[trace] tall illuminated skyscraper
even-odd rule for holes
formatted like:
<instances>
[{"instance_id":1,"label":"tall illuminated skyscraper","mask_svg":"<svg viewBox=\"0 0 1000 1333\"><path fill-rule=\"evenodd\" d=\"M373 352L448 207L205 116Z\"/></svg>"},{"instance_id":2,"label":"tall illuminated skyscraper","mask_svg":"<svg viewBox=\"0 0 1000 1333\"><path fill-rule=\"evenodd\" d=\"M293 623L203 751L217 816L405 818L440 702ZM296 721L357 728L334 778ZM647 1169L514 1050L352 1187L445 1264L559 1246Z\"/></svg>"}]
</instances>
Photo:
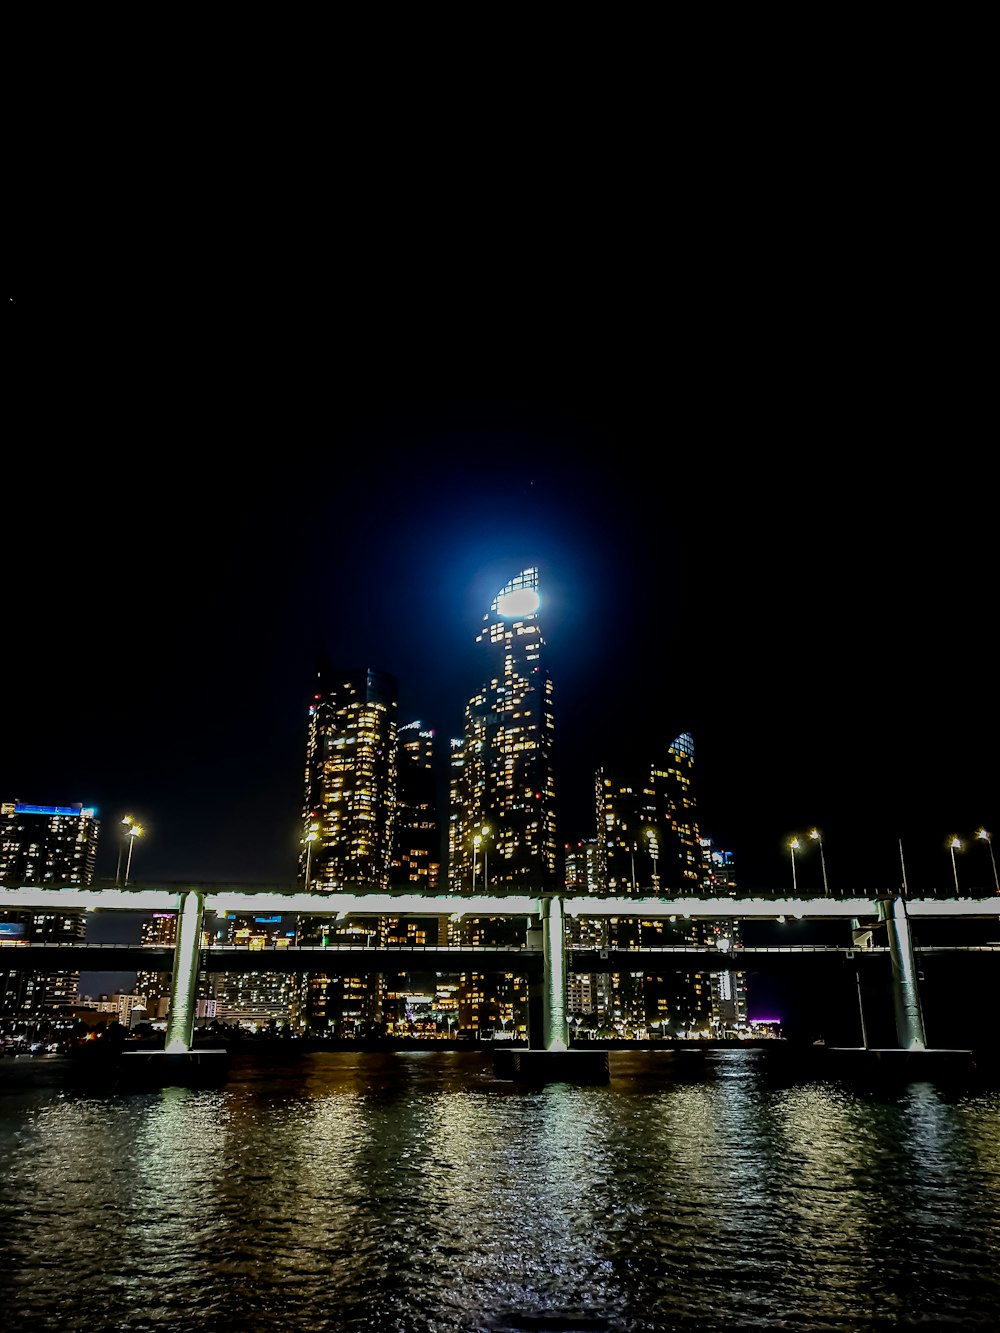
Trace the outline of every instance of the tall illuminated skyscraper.
<instances>
[{"instance_id":1,"label":"tall illuminated skyscraper","mask_svg":"<svg viewBox=\"0 0 1000 1333\"><path fill-rule=\"evenodd\" d=\"M452 747L449 887L452 891L503 894L556 890L557 856L553 756L554 734L553 695L540 623L541 602L538 569L528 567L502 587L491 602L476 640L481 647L484 682L466 706L463 740ZM458 1002L461 1030L470 1036L514 1029L529 1000L525 978L513 975L466 973L460 979ZM503 945L523 941L524 923L507 919L464 916L456 932L464 944Z\"/></svg>"},{"instance_id":2,"label":"tall illuminated skyscraper","mask_svg":"<svg viewBox=\"0 0 1000 1333\"><path fill-rule=\"evenodd\" d=\"M482 648L485 681L466 706L462 766L459 772L457 810L452 832L453 862L450 879L452 889L518 893L556 887L557 851L553 760L554 726L552 682L547 671L540 621L541 602L538 570L530 567L511 579L493 598L476 641Z\"/></svg>"},{"instance_id":3,"label":"tall illuminated skyscraper","mask_svg":"<svg viewBox=\"0 0 1000 1333\"><path fill-rule=\"evenodd\" d=\"M340 670L324 662L319 666L317 688L309 708L299 883L307 889L337 892L367 890L386 892L389 888L397 814L397 716L398 682L394 676L371 669ZM381 976L343 976L333 973L310 973L303 980L303 995L293 997L293 1009L304 1016L301 1024L314 1034L336 1036L365 1034L384 1021L385 978ZM308 944L321 943L324 938L355 942L383 939L389 926L386 918L338 921L325 917L300 917L297 927L299 941Z\"/></svg>"},{"instance_id":4,"label":"tall illuminated skyscraper","mask_svg":"<svg viewBox=\"0 0 1000 1333\"><path fill-rule=\"evenodd\" d=\"M416 721L397 728L397 806L390 878L393 886L413 892L437 892L441 865L441 830L438 812L437 785L434 770L434 732Z\"/></svg>"},{"instance_id":5,"label":"tall illuminated skyscraper","mask_svg":"<svg viewBox=\"0 0 1000 1333\"><path fill-rule=\"evenodd\" d=\"M395 677L375 670L339 671L323 663L318 672L318 688L309 709L302 848L299 866L299 882L311 889L385 891L389 887L396 808L398 682Z\"/></svg>"}]
</instances>

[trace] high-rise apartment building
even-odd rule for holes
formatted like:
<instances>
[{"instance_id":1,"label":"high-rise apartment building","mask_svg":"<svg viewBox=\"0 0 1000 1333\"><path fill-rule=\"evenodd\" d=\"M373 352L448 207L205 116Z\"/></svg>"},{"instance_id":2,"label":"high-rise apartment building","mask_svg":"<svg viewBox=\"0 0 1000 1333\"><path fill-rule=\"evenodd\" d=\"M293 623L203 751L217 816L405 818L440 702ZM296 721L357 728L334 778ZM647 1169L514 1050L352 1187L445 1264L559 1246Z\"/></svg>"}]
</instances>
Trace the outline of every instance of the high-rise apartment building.
<instances>
[{"instance_id":1,"label":"high-rise apartment building","mask_svg":"<svg viewBox=\"0 0 1000 1333\"><path fill-rule=\"evenodd\" d=\"M697 893L703 888L704 876L694 789L694 749L692 737L685 732L668 745L664 761L653 761L644 773L627 775L628 781L599 769L596 787L599 873L605 891L640 896L650 892Z\"/></svg>"},{"instance_id":2,"label":"high-rise apartment building","mask_svg":"<svg viewBox=\"0 0 1000 1333\"><path fill-rule=\"evenodd\" d=\"M309 708L302 849L299 864L299 881L305 888L330 892L387 891L390 886L398 808L398 683L395 677L373 669L341 670L324 661L318 671L317 688ZM344 1036L379 1030L385 1019L386 978L330 973L308 973L301 981L301 994L291 1001L300 1026L317 1035ZM299 941L311 945L334 939L347 942L380 941L390 929L387 919L335 919L303 916L297 923Z\"/></svg>"},{"instance_id":3,"label":"high-rise apartment building","mask_svg":"<svg viewBox=\"0 0 1000 1333\"><path fill-rule=\"evenodd\" d=\"M434 769L434 732L415 721L397 728L397 811L391 857L390 880L392 887L414 892L438 892L441 866L441 826L438 810L437 778Z\"/></svg>"},{"instance_id":4,"label":"high-rise apartment building","mask_svg":"<svg viewBox=\"0 0 1000 1333\"><path fill-rule=\"evenodd\" d=\"M689 733L681 733L667 747L663 759L654 759L644 772L617 776L599 769L596 784L598 875L604 892L630 897L655 895L702 895L714 890L706 845L699 833L694 778L694 743ZM710 1032L716 1022L722 995L713 973L649 971L642 974L612 975L613 1007L619 1023L635 1030L654 1024L663 1032ZM621 949L630 945L683 944L701 945L713 942L717 933L713 923L691 921L671 923L661 919L622 918L609 924L609 947Z\"/></svg>"},{"instance_id":5,"label":"high-rise apartment building","mask_svg":"<svg viewBox=\"0 0 1000 1333\"><path fill-rule=\"evenodd\" d=\"M452 748L449 887L454 891L498 894L539 892L557 889L556 811L553 760L554 733L553 690L545 658L538 569L528 567L502 587L491 602L476 640L481 647L483 683L467 704L462 744ZM510 974L464 974L460 979L459 1012L462 1031L471 1035L513 1030L529 1001L524 979ZM468 944L503 945L523 941L525 923L508 919L464 916L458 926L458 939Z\"/></svg>"},{"instance_id":6,"label":"high-rise apartment building","mask_svg":"<svg viewBox=\"0 0 1000 1333\"><path fill-rule=\"evenodd\" d=\"M313 890L388 890L397 808L396 780L398 683L395 677L375 670L339 671L324 662L318 672L318 687L309 709L302 847L299 870L300 883Z\"/></svg>"},{"instance_id":7,"label":"high-rise apartment building","mask_svg":"<svg viewBox=\"0 0 1000 1333\"><path fill-rule=\"evenodd\" d=\"M547 669L540 620L539 574L531 567L511 579L493 598L476 641L481 645L485 681L466 706L462 763L458 784L458 816L453 837L455 860L451 887L501 893L520 893L555 888L557 863L556 822L553 761L554 727L552 683Z\"/></svg>"},{"instance_id":8,"label":"high-rise apartment building","mask_svg":"<svg viewBox=\"0 0 1000 1333\"><path fill-rule=\"evenodd\" d=\"M29 886L86 886L93 882L100 825L95 810L79 804L66 806L29 804L14 801L0 803L0 884L10 887ZM0 1010L7 1014L36 1016L76 1002L79 989L79 973L0 973ZM36 942L51 943L84 939L86 914L81 911L59 911L45 910L0 913L0 917L14 930L23 929L23 938Z\"/></svg>"}]
</instances>

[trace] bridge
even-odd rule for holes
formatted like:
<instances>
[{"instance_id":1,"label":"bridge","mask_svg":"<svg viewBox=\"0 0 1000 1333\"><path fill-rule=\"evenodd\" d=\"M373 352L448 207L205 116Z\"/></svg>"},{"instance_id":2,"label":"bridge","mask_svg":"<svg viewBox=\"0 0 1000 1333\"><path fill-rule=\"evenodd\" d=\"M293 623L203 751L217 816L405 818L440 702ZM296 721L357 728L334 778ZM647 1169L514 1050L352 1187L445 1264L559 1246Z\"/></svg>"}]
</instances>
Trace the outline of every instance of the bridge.
<instances>
[{"instance_id":1,"label":"bridge","mask_svg":"<svg viewBox=\"0 0 1000 1333\"><path fill-rule=\"evenodd\" d=\"M20 945L3 949L3 970L86 970L83 964L106 970L160 970L172 973L170 1007L165 1043L167 1052L190 1052L193 1042L196 979L200 970L311 971L515 971L542 982L542 1050L556 1052L569 1049L566 991L567 973L630 970L655 959L690 965L692 971L746 971L754 961L808 953L818 962L879 954L890 959L897 1037L901 1049L920 1050L927 1046L918 987L920 949L913 944L912 920L1000 920L1000 898L911 899L899 893L838 898L770 895L709 897L539 894L535 895L304 892L280 887L249 890L244 886L166 885L133 887L0 887L0 911L69 911L176 912L178 919L175 946ZM527 924L524 946L492 949L486 946L372 947L337 943L260 951L201 944L205 913L287 914L338 919L369 917L523 918ZM842 921L863 937L865 923L886 927L885 947L796 945L721 951L714 946L666 946L608 950L573 948L567 937L567 918L693 921ZM979 950L985 957L1000 953L1000 946L984 945Z\"/></svg>"}]
</instances>

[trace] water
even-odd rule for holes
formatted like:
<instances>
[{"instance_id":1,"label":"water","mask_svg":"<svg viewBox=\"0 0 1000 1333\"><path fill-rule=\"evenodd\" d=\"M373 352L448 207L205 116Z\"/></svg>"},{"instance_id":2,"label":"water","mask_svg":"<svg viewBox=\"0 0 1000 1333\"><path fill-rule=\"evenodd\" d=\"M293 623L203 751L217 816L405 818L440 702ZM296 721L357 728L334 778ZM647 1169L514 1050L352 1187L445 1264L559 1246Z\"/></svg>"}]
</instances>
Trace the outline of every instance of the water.
<instances>
[{"instance_id":1,"label":"water","mask_svg":"<svg viewBox=\"0 0 1000 1333\"><path fill-rule=\"evenodd\" d=\"M6 1332L330 1333L341 1330L392 1330L398 1333L505 1333L513 1331L996 1329L1000 1323L1000 1090L945 1088L919 1081L884 1090L769 1076L754 1051L719 1051L694 1073L674 1070L669 1056L614 1052L608 1086L524 1088L496 1080L486 1052L318 1053L283 1061L238 1055L222 1090L82 1091L67 1083L62 1060L0 1060L0 1323Z\"/></svg>"}]
</instances>

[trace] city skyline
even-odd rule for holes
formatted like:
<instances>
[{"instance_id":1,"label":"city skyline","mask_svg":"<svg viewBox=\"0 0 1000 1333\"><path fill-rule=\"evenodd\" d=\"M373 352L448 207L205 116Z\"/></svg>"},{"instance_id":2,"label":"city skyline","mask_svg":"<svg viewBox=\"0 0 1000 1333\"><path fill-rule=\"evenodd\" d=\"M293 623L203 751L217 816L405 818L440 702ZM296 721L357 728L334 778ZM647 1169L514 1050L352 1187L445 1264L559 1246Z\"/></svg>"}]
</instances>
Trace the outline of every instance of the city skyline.
<instances>
[{"instance_id":1,"label":"city skyline","mask_svg":"<svg viewBox=\"0 0 1000 1333\"><path fill-rule=\"evenodd\" d=\"M894 360L880 382L782 343L790 376L779 381L764 354L719 354L712 370L659 369L632 339L586 341L562 323L555 353L530 338L515 354L495 328L474 352L454 338L425 348L395 339L350 357L330 379L306 359L306 336L255 341L220 307L227 348L211 372L208 339L189 328L190 375L179 377L174 327L145 322L142 353L111 322L98 320L99 345L114 352L114 377L79 329L31 325L17 352L18 446L7 463L6 543L16 557L7 592L0 792L4 800L95 805L103 824L98 873L114 875L118 821L130 814L144 826L132 867L133 879L292 882L296 869L308 699L319 651L347 668L387 670L400 680L400 719L434 729L439 755L462 730L462 711L478 682L474 637L488 598L517 570L536 565L550 593L545 629L553 682L558 842L593 837L593 780L599 766L641 769L683 732L693 736L700 830L732 853L741 887L792 888L788 840L821 828L830 882L843 889L897 885L900 840L914 887L948 887L951 836L967 844L957 863L963 887L990 886L989 860L973 834L997 822L997 724L989 646L994 580L992 497L977 482L965 404L953 394L959 368L947 363L887 433L886 415L917 367ZM948 444L948 485L896 442L909 436ZM87 424L101 443L60 467L45 444ZM820 887L819 858L798 861L799 888Z\"/></svg>"}]
</instances>

